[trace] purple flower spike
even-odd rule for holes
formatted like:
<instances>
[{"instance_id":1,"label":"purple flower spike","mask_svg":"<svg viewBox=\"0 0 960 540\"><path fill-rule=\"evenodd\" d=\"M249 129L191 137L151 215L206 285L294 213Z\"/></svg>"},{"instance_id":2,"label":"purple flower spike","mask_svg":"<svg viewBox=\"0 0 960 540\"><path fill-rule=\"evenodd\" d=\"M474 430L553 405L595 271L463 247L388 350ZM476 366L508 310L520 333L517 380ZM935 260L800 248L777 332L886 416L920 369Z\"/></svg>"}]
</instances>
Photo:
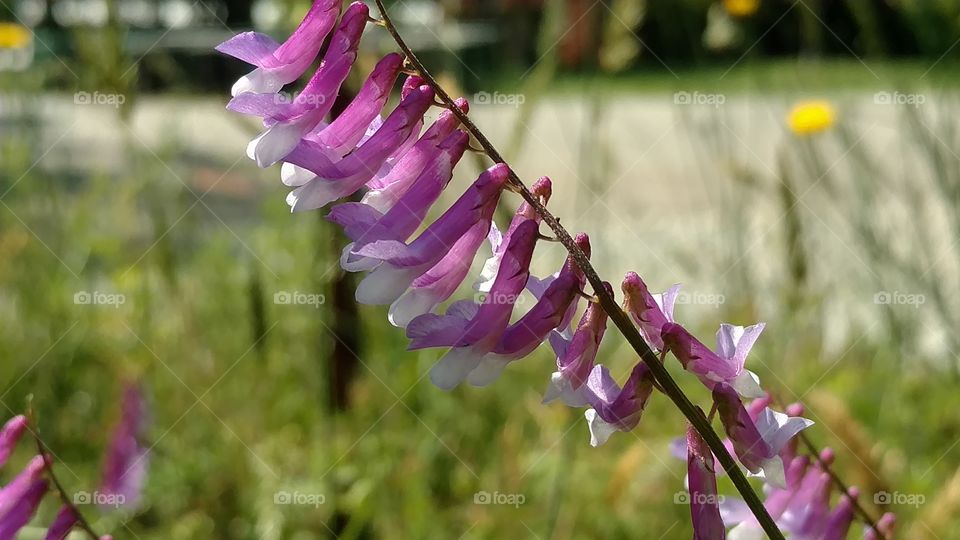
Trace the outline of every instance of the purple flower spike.
<instances>
[{"instance_id":1,"label":"purple flower spike","mask_svg":"<svg viewBox=\"0 0 960 540\"><path fill-rule=\"evenodd\" d=\"M624 309L638 326L642 335L648 344L656 351L661 351L664 345L661 336L661 329L665 324L674 322L673 315L674 306L680 287L678 283L662 294L652 294L638 274L630 271L625 277L622 283L622 291L624 295Z\"/></svg>"},{"instance_id":2,"label":"purple flower spike","mask_svg":"<svg viewBox=\"0 0 960 540\"><path fill-rule=\"evenodd\" d=\"M423 232L409 244L394 240L383 240L367 244L357 251L358 255L383 262L361 282L357 289L356 295L358 302L368 304L390 304L397 300L416 278L422 275L444 258L457 241L479 223L483 228L489 228L492 216L509 173L509 168L503 164L498 164L485 171L474 183L451 207ZM476 253L470 253L471 260Z\"/></svg>"},{"instance_id":3,"label":"purple flower spike","mask_svg":"<svg viewBox=\"0 0 960 540\"><path fill-rule=\"evenodd\" d=\"M714 457L710 449L700 435L693 427L689 426L687 430L687 441L688 485L691 516L694 533L693 540L722 540L726 537L724 523L721 517L718 502L720 498L718 494Z\"/></svg>"},{"instance_id":4,"label":"purple flower spike","mask_svg":"<svg viewBox=\"0 0 960 540\"><path fill-rule=\"evenodd\" d=\"M550 337L551 344L557 356L556 360L558 370L552 374L543 402L548 403L559 398L567 405L577 407L588 405L587 389L584 385L594 370L594 364L598 350L607 326L607 314L598 303L590 302L571 339L555 331ZM608 293L613 296L612 286L608 283L603 283Z\"/></svg>"},{"instance_id":5,"label":"purple flower spike","mask_svg":"<svg viewBox=\"0 0 960 540\"><path fill-rule=\"evenodd\" d=\"M118 505L128 508L134 508L139 504L146 475L149 454L149 450L141 444L141 438L146 428L147 418L146 403L139 387L135 384L130 384L125 388L121 406L121 418L114 430L103 467L103 475L99 492L111 496Z\"/></svg>"},{"instance_id":6,"label":"purple flower spike","mask_svg":"<svg viewBox=\"0 0 960 540\"><path fill-rule=\"evenodd\" d=\"M638 424L654 387L654 379L648 367L640 361L633 369L627 381L621 389L610 375L606 367L602 365L595 366L590 375L586 384L587 390L587 399L592 408L585 412L591 435L591 445L596 447L606 442L614 431L630 431Z\"/></svg>"},{"instance_id":7,"label":"purple flower spike","mask_svg":"<svg viewBox=\"0 0 960 540\"><path fill-rule=\"evenodd\" d=\"M434 94L428 86L422 86L405 98L376 132L356 150L341 160L334 162L325 148L310 140L301 140L294 150L285 157L285 161L308 170L316 176L288 194L287 201L293 212L320 208L340 198L353 194L372 178L383 165L385 161L411 134L418 127L424 113L432 105Z\"/></svg>"},{"instance_id":8,"label":"purple flower spike","mask_svg":"<svg viewBox=\"0 0 960 540\"><path fill-rule=\"evenodd\" d=\"M28 421L26 417L22 415L18 415L8 421L0 430L0 467L4 466L12 453L17 443L22 436L28 425Z\"/></svg>"},{"instance_id":9,"label":"purple flower spike","mask_svg":"<svg viewBox=\"0 0 960 540\"><path fill-rule=\"evenodd\" d=\"M727 384L719 383L714 387L713 396L721 420L728 436L731 440L739 461L753 474L764 478L775 487L787 488L783 462L779 454L796 434L812 425L812 421L798 417L792 417L766 408L753 420L735 390Z\"/></svg>"},{"instance_id":10,"label":"purple flower spike","mask_svg":"<svg viewBox=\"0 0 960 540\"><path fill-rule=\"evenodd\" d=\"M45 540L66 540L70 532L78 521L78 516L71 505L63 505L59 510L54 521L49 528L45 536Z\"/></svg>"},{"instance_id":11,"label":"purple flower spike","mask_svg":"<svg viewBox=\"0 0 960 540\"><path fill-rule=\"evenodd\" d=\"M696 374L707 388L712 390L717 383L726 383L736 389L741 396L749 398L758 398L764 395L759 385L759 380L755 374L744 368L746 357L765 326L761 323L745 328L722 323L716 335L717 343L717 353L713 352L679 324L668 322L662 325L661 335L664 347L676 356L686 370Z\"/></svg>"},{"instance_id":12,"label":"purple flower spike","mask_svg":"<svg viewBox=\"0 0 960 540\"><path fill-rule=\"evenodd\" d=\"M481 304L470 301L463 301L453 304L443 316L428 314L415 318L407 328L407 336L412 339L410 349L433 347L451 347L430 371L431 381L441 389L451 390L466 378L471 384L480 385L493 379L487 369L496 370L499 366L483 366L483 370L478 370L484 357L490 353L499 341L508 325L516 300L523 291L529 276L529 266L539 234L539 224L534 221L526 221L517 228L504 252L501 267L496 282Z\"/></svg>"},{"instance_id":13,"label":"purple flower spike","mask_svg":"<svg viewBox=\"0 0 960 540\"><path fill-rule=\"evenodd\" d=\"M393 240L404 241L412 235L422 223L428 211L439 197L452 177L453 169L463 155L470 137L464 132L457 130L439 146L440 151L421 173L412 187L404 194L399 203L384 214L363 203L344 203L333 208L327 219L344 227L345 234L353 241L344 248L341 264L344 269L350 271L372 270L378 262L355 255L354 251L370 243L381 240Z\"/></svg>"},{"instance_id":14,"label":"purple flower spike","mask_svg":"<svg viewBox=\"0 0 960 540\"><path fill-rule=\"evenodd\" d=\"M243 77L235 83L231 91L234 96L245 92L264 93L278 92L283 86L299 78L311 64L317 55L325 38L333 27L339 14L340 0L316 0L296 30L282 45L265 35L254 32L246 32L237 35L217 46L216 50L244 61L256 67L254 71Z\"/></svg>"},{"instance_id":15,"label":"purple flower spike","mask_svg":"<svg viewBox=\"0 0 960 540\"><path fill-rule=\"evenodd\" d=\"M0 538L7 539L15 538L17 533L28 523L35 513L48 489L48 482L44 479L35 479L26 486L22 493L0 517Z\"/></svg>"}]
</instances>

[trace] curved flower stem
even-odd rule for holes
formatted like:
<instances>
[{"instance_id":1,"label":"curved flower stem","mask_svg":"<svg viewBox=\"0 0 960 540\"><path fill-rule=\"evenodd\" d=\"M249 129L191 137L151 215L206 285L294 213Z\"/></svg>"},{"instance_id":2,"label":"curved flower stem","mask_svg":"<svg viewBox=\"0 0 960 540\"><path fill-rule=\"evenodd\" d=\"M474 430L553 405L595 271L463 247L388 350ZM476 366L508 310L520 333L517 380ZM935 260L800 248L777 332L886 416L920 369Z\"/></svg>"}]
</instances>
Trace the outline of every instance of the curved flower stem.
<instances>
[{"instance_id":1,"label":"curved flower stem","mask_svg":"<svg viewBox=\"0 0 960 540\"><path fill-rule=\"evenodd\" d=\"M650 369L663 392L672 400L709 446L769 538L783 540L783 535L733 458L727 451L705 416L686 396L653 351L648 346L627 315L607 291L600 276L563 226L530 191L511 168L509 175L510 184L528 204L532 206L550 228L588 279L602 308L639 356ZM497 163L506 163L502 156L471 119L456 106L453 99L432 76L399 34L381 0L375 0L385 27L415 69L436 94L458 118L467 131L474 137L492 160Z\"/></svg>"},{"instance_id":2,"label":"curved flower stem","mask_svg":"<svg viewBox=\"0 0 960 540\"><path fill-rule=\"evenodd\" d=\"M62 504L70 507L77 521L76 525L94 540L99 540L99 536L72 501L72 499L54 472L52 462L46 457L51 455L46 445L41 438L31 410L28 416L30 426L28 428L35 441L39 455L43 456L44 460L44 467L50 480L57 492Z\"/></svg>"}]
</instances>

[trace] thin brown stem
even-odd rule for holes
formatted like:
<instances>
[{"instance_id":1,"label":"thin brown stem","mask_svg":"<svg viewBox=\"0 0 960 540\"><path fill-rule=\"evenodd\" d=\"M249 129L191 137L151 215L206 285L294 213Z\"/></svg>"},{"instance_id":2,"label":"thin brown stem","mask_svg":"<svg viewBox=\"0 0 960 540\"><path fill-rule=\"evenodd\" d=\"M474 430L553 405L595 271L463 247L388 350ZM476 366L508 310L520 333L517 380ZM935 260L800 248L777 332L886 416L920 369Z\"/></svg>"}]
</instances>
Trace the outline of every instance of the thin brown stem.
<instances>
[{"instance_id":1,"label":"thin brown stem","mask_svg":"<svg viewBox=\"0 0 960 540\"><path fill-rule=\"evenodd\" d=\"M509 173L509 183L541 217L564 246L574 261L583 271L594 290L599 303L612 321L650 370L662 390L674 403L709 446L765 532L770 539L783 540L783 535L734 459L725 448L721 440L711 427L703 413L686 396L631 322L628 316L619 306L612 295L607 292L602 280L582 250L578 247L569 233L511 169ZM458 118L464 127L479 143L494 162L505 163L504 158L465 112L456 107L453 99L433 77L399 34L381 0L375 0L386 28L411 64L425 81Z\"/></svg>"}]
</instances>

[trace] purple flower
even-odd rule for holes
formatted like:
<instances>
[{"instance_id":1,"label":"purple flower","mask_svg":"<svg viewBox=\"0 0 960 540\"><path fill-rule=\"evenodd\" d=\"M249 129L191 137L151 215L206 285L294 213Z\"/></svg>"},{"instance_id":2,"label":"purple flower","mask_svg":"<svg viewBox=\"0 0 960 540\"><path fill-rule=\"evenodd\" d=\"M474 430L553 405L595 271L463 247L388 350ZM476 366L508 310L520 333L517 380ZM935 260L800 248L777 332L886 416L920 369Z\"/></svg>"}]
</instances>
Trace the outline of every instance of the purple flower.
<instances>
[{"instance_id":1,"label":"purple flower","mask_svg":"<svg viewBox=\"0 0 960 540\"><path fill-rule=\"evenodd\" d=\"M30 481L16 499L5 510L0 517L0 538L7 539L14 538L18 532L28 523L35 513L48 489L48 482L44 479L38 478Z\"/></svg>"},{"instance_id":2,"label":"purple flower","mask_svg":"<svg viewBox=\"0 0 960 540\"><path fill-rule=\"evenodd\" d=\"M121 418L114 430L103 467L100 492L110 496L122 506L134 509L139 503L146 475L149 454L149 450L141 444L141 438L146 428L147 416L145 400L138 385L129 383L124 390L121 406Z\"/></svg>"},{"instance_id":3,"label":"purple flower","mask_svg":"<svg viewBox=\"0 0 960 540\"><path fill-rule=\"evenodd\" d=\"M557 331L551 334L550 341L555 352L558 371L553 373L542 402L547 403L559 398L568 406L579 407L587 404L587 390L584 385L594 370L594 364L598 350L607 326L607 314L598 303L590 302L579 322L576 330L570 338ZM609 294L613 295L612 286L605 281L604 285Z\"/></svg>"},{"instance_id":4,"label":"purple flower","mask_svg":"<svg viewBox=\"0 0 960 540\"><path fill-rule=\"evenodd\" d=\"M625 277L622 283L622 291L624 295L624 309L638 326L641 333L646 341L654 350L659 351L663 349L663 341L661 337L661 329L665 324L674 322L673 315L674 305L681 285L676 284L662 294L651 294L640 276L634 272L629 272Z\"/></svg>"},{"instance_id":5,"label":"purple flower","mask_svg":"<svg viewBox=\"0 0 960 540\"><path fill-rule=\"evenodd\" d=\"M378 260L381 264L362 281L357 289L357 301L367 304L391 304L401 296L416 278L422 275L440 262L458 240L469 232L475 226L481 227L485 236L488 229L503 187L509 176L509 168L499 163L481 174L471 187L441 216L409 244L396 240L381 240L366 245L356 251L357 255ZM473 260L474 252L461 253L462 260Z\"/></svg>"},{"instance_id":6,"label":"purple flower","mask_svg":"<svg viewBox=\"0 0 960 540\"><path fill-rule=\"evenodd\" d=\"M874 528L867 526L865 529L863 539L866 540L881 540L881 538L893 538L893 534L896 521L895 515L890 512L886 512L876 523L877 528L883 536L881 537Z\"/></svg>"},{"instance_id":7,"label":"purple flower","mask_svg":"<svg viewBox=\"0 0 960 540\"><path fill-rule=\"evenodd\" d=\"M217 50L253 65L256 69L236 82L232 89L232 96L245 92L264 93L278 92L284 85L298 79L311 64L321 48L323 42L335 23L339 14L340 0L316 0L296 30L282 45L265 35L254 32L246 32L237 35L216 47Z\"/></svg>"},{"instance_id":8,"label":"purple flower","mask_svg":"<svg viewBox=\"0 0 960 540\"><path fill-rule=\"evenodd\" d=\"M610 375L606 367L602 365L596 365L588 377L586 397L592 408L585 412L591 435L591 445L595 447L605 443L614 431L630 431L638 424L654 387L654 379L648 367L641 361L633 369L622 390Z\"/></svg>"},{"instance_id":9,"label":"purple flower","mask_svg":"<svg viewBox=\"0 0 960 540\"><path fill-rule=\"evenodd\" d=\"M813 422L804 418L792 417L765 407L754 422L736 391L729 384L717 383L713 390L713 397L722 423L728 436L732 442L738 459L750 473L761 477L774 486L784 488L786 484L783 461L779 455L781 451L798 432L810 426Z\"/></svg>"},{"instance_id":10,"label":"purple flower","mask_svg":"<svg viewBox=\"0 0 960 540\"><path fill-rule=\"evenodd\" d=\"M689 425L686 438L688 453L687 457L688 469L687 477L688 481L690 508L695 540L722 540L726 537L724 523L721 517L718 502L720 498L718 494L716 477L714 456L705 442L693 427Z\"/></svg>"},{"instance_id":11,"label":"purple flower","mask_svg":"<svg viewBox=\"0 0 960 540\"><path fill-rule=\"evenodd\" d=\"M354 251L370 243L381 240L393 240L404 241L412 235L422 223L428 211L438 198L452 177L454 167L461 158L469 141L469 135L456 129L438 148L438 152L423 170L415 182L403 195L398 203L384 214L363 202L344 203L333 208L328 216L329 220L342 226L346 235L353 241L344 248L340 266L349 271L372 270L378 262L356 255Z\"/></svg>"},{"instance_id":12,"label":"purple flower","mask_svg":"<svg viewBox=\"0 0 960 540\"><path fill-rule=\"evenodd\" d=\"M837 505L827 518L823 533L822 540L845 540L854 519L855 514L853 501L858 497L859 491L855 488L850 488L847 494L843 495Z\"/></svg>"},{"instance_id":13,"label":"purple flower","mask_svg":"<svg viewBox=\"0 0 960 540\"><path fill-rule=\"evenodd\" d=\"M300 94L291 100L280 94L260 94L244 93L233 98L227 106L231 111L262 117L267 130L248 144L247 155L261 167L267 167L279 161L296 146L302 137L319 125L332 108L341 86L350 72L357 57L357 49L368 15L368 7L358 2L351 5L344 14L343 19L331 39L331 43L320 66ZM387 68L373 73L391 86L399 72L401 62L389 57L385 60ZM363 127L370 125L371 117Z\"/></svg>"},{"instance_id":14,"label":"purple flower","mask_svg":"<svg viewBox=\"0 0 960 540\"><path fill-rule=\"evenodd\" d=\"M65 540L78 521L78 517L73 507L69 505L63 505L59 510L54 521L49 528L44 540Z\"/></svg>"},{"instance_id":15,"label":"purple flower","mask_svg":"<svg viewBox=\"0 0 960 540\"><path fill-rule=\"evenodd\" d=\"M508 325L516 300L523 291L529 276L529 266L539 234L539 223L529 220L518 226L505 249L495 283L480 305L471 301L462 301L453 304L443 316L431 314L422 315L411 321L407 329L407 335L412 341L409 349L432 347L451 347L430 371L430 376L433 383L442 389L448 390L453 388L465 379L478 385L488 382L491 378L486 369L498 369L496 365L481 365L483 358L491 353L501 338Z\"/></svg>"},{"instance_id":16,"label":"purple flower","mask_svg":"<svg viewBox=\"0 0 960 540\"><path fill-rule=\"evenodd\" d=\"M42 480L42 475L47 465L47 459L43 456L35 456L19 474L0 490L0 521L3 521L17 506L23 498L29 494L31 489L37 482Z\"/></svg>"},{"instance_id":17,"label":"purple flower","mask_svg":"<svg viewBox=\"0 0 960 540\"><path fill-rule=\"evenodd\" d=\"M0 431L0 467L4 466L12 453L17 443L22 436L28 425L28 421L26 417L22 415L18 415L6 422Z\"/></svg>"},{"instance_id":18,"label":"purple flower","mask_svg":"<svg viewBox=\"0 0 960 540\"><path fill-rule=\"evenodd\" d=\"M283 160L311 171L316 176L300 184L302 177L286 178L285 182L296 187L286 198L293 212L320 208L340 198L353 194L374 177L387 160L410 136L419 125L425 112L433 102L434 92L427 86L421 86L406 97L370 138L341 160L334 161L324 147L315 142L304 139Z\"/></svg>"},{"instance_id":19,"label":"purple flower","mask_svg":"<svg viewBox=\"0 0 960 540\"><path fill-rule=\"evenodd\" d=\"M668 322L662 325L661 336L665 347L676 356L686 370L696 374L708 389L713 389L717 383L725 383L731 385L744 397L755 398L765 395L760 387L757 376L744 368L746 358L754 343L764 328L762 323L745 328L722 323L716 335L718 352L714 353L679 324Z\"/></svg>"}]
</instances>

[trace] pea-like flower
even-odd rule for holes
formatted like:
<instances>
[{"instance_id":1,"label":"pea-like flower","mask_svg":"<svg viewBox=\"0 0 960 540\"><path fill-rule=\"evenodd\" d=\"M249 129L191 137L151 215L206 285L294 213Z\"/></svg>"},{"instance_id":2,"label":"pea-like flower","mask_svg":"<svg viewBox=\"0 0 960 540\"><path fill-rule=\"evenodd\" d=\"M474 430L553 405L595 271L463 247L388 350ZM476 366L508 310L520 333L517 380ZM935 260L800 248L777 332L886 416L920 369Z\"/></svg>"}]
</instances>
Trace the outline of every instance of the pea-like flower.
<instances>
[{"instance_id":1,"label":"pea-like flower","mask_svg":"<svg viewBox=\"0 0 960 540\"><path fill-rule=\"evenodd\" d=\"M591 436L591 445L595 447L605 443L615 431L629 432L638 424L654 387L654 380L652 374L646 364L638 362L621 390L604 365L596 365L588 377L586 394L588 402L592 408L585 411Z\"/></svg>"},{"instance_id":2,"label":"pea-like flower","mask_svg":"<svg viewBox=\"0 0 960 540\"><path fill-rule=\"evenodd\" d=\"M672 322L668 322L662 325L661 335L664 347L676 356L686 370L696 374L707 388L712 390L718 383L725 383L735 388L740 395L750 398L762 397L764 393L760 387L758 376L744 368L747 356L764 327L762 323L745 328L722 323L716 335L717 353L712 351L680 325Z\"/></svg>"}]
</instances>

